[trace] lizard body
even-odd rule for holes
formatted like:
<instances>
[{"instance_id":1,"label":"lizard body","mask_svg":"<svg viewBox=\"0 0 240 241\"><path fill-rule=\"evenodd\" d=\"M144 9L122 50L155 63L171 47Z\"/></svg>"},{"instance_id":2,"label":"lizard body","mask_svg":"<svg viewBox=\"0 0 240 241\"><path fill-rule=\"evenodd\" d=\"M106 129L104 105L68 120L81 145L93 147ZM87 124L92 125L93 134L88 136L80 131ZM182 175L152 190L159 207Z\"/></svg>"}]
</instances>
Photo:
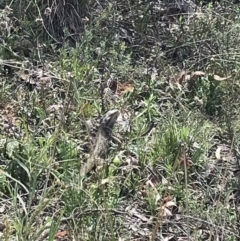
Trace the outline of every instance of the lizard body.
<instances>
[{"instance_id":1,"label":"lizard body","mask_svg":"<svg viewBox=\"0 0 240 241\"><path fill-rule=\"evenodd\" d=\"M96 143L94 148L92 154L85 164L84 163L80 170L80 176L83 177L87 174L92 170L94 166L96 166L99 159L106 149L108 145L109 139L110 139L113 127L119 115L120 114L118 110L109 110L101 119L99 129L98 131Z\"/></svg>"}]
</instances>

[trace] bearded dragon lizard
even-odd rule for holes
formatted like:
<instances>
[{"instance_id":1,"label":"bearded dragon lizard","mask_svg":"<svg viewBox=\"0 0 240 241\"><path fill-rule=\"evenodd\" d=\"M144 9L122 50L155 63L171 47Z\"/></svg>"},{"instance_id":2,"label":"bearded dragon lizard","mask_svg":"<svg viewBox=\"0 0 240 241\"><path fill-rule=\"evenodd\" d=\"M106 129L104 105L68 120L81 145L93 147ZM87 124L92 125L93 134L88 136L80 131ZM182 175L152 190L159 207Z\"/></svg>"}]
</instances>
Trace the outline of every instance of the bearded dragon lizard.
<instances>
[{"instance_id":1,"label":"bearded dragon lizard","mask_svg":"<svg viewBox=\"0 0 240 241\"><path fill-rule=\"evenodd\" d=\"M83 177L91 171L97 164L101 156L107 148L109 140L110 139L113 127L119 115L120 114L118 110L110 110L101 118L99 130L98 131L96 143L94 148L92 154L85 164L84 163L80 170L80 176Z\"/></svg>"}]
</instances>

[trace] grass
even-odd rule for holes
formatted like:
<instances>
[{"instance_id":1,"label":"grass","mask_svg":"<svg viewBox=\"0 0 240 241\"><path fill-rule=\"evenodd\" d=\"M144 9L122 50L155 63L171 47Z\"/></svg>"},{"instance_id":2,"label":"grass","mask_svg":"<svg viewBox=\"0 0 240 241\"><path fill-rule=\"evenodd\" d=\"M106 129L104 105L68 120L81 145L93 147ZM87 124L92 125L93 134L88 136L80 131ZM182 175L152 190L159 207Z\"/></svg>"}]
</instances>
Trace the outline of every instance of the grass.
<instances>
[{"instance_id":1,"label":"grass","mask_svg":"<svg viewBox=\"0 0 240 241\"><path fill-rule=\"evenodd\" d=\"M129 2L127 7L114 3L101 5L102 10L89 8L89 22L85 24L77 43L72 47L69 29L64 29L65 42L58 46L46 41L46 48L37 47L26 57L22 51L16 51L14 39L18 33L13 31L10 36L1 33L5 43L0 43L0 77L1 81L0 100L0 201L0 240L38 241L43 240L129 240L205 240L239 240L239 180L238 176L239 166L239 94L238 13L231 8L224 8L222 15L212 6L197 18L192 18L188 24L182 16L173 23L178 26L173 31L164 26L165 35L161 39L166 46L160 48L156 36L152 15L142 9L144 17L136 17L136 6ZM83 179L79 177L80 169L91 153L97 133L98 124L102 114L111 109L119 109L121 116L114 128L112 140L104 156L105 164L99 172L92 172ZM112 102L103 93L110 76L119 83L130 83L135 91L117 96ZM44 35L35 22L31 24L31 16L24 16L30 20L22 25L29 40L38 34L38 41L44 41ZM183 70L190 70L189 80L185 79L182 83L175 83L171 80ZM0 21L9 21L7 12L1 10ZM194 79L191 74L200 70L207 74ZM52 37L57 38L58 30L50 26ZM212 74L224 77L231 75L227 80L219 81ZM126 31L124 32L121 20L122 14L126 20ZM136 21L136 28L130 24L128 18ZM38 7L34 1L33 8ZM39 14L41 9L35 9Z\"/></svg>"}]
</instances>

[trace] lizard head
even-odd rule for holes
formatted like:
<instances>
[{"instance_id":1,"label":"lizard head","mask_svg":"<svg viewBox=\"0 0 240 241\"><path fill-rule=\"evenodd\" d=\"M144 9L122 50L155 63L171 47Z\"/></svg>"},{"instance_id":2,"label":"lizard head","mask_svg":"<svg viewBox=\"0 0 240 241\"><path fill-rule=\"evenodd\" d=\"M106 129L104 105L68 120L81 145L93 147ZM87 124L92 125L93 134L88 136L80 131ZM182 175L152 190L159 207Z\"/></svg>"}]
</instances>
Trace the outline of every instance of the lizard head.
<instances>
[{"instance_id":1,"label":"lizard head","mask_svg":"<svg viewBox=\"0 0 240 241\"><path fill-rule=\"evenodd\" d=\"M101 119L100 124L101 127L105 128L112 129L120 113L119 111L115 109L116 110L111 110L109 111L105 114L104 115Z\"/></svg>"}]
</instances>

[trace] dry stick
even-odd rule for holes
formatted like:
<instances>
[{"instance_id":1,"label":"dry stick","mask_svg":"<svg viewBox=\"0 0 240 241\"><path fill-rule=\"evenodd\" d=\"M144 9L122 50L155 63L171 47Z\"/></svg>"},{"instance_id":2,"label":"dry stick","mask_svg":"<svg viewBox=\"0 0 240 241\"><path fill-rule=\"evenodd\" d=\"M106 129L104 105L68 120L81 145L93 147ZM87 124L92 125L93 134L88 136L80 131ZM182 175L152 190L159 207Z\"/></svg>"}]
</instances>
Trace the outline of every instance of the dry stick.
<instances>
[{"instance_id":1,"label":"dry stick","mask_svg":"<svg viewBox=\"0 0 240 241\"><path fill-rule=\"evenodd\" d=\"M100 83L100 87L101 93L100 92L101 98L101 102L102 112L105 112L104 96L104 87L102 83Z\"/></svg>"},{"instance_id":2,"label":"dry stick","mask_svg":"<svg viewBox=\"0 0 240 241\"><path fill-rule=\"evenodd\" d=\"M164 206L164 202L163 200L160 206L159 213L158 211L158 216L156 222L156 223L152 232L152 235L150 240L153 241L155 240L157 233L159 227L161 226L163 218L164 210L162 207Z\"/></svg>"},{"instance_id":3,"label":"dry stick","mask_svg":"<svg viewBox=\"0 0 240 241\"><path fill-rule=\"evenodd\" d=\"M185 145L181 148L183 149L184 167L185 184L186 194L186 210L189 216L189 203L188 188L188 182L187 167L186 158ZM187 218L187 240L189 241L190 239L190 221L188 216Z\"/></svg>"}]
</instances>

